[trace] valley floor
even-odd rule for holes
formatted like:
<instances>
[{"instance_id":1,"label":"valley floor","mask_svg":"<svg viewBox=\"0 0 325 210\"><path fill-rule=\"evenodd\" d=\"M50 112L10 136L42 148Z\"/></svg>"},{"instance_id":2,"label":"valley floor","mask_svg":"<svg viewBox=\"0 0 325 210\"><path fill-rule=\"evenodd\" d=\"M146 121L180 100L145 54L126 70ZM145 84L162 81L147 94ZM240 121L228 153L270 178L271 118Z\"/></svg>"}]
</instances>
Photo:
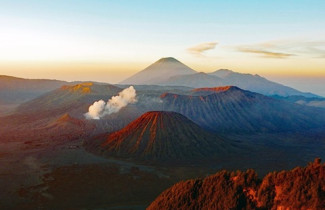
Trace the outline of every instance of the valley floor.
<instances>
[{"instance_id":1,"label":"valley floor","mask_svg":"<svg viewBox=\"0 0 325 210\"><path fill-rule=\"evenodd\" d=\"M255 169L260 177L271 171L288 169L305 165L316 157L325 158L324 138L315 136L312 142L309 137L291 135L279 137L279 135L261 135L249 136L237 135L230 136L247 152L227 157L222 160L213 160L199 164L189 163L182 166L169 164L161 165L146 165L123 160L109 159L99 157L85 151L82 145L84 140L76 140L59 144L50 144L46 146L38 145L31 146L19 141L0 143L0 184L1 188L0 195L0 208L5 209L39 209L86 208L119 209L143 209L147 206L164 190L181 180L207 176L222 169L233 170L245 170L249 168Z\"/></svg>"}]
</instances>

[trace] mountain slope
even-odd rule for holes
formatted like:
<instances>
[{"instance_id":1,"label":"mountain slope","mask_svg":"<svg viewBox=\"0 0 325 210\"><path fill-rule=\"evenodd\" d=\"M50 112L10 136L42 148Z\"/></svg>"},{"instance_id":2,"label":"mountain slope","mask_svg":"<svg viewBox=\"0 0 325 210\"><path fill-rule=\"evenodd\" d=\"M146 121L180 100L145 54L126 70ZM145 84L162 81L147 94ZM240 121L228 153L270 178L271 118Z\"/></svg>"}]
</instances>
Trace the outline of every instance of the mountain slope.
<instances>
[{"instance_id":1,"label":"mountain slope","mask_svg":"<svg viewBox=\"0 0 325 210\"><path fill-rule=\"evenodd\" d=\"M22 104L17 107L16 111L9 115L0 118L0 121L6 122L0 128L0 136L4 139L11 141L21 139L25 136L31 139L40 139L40 131L44 140L51 138L61 138L63 133L69 135L69 132L79 134L77 133L91 134L87 131L95 129L100 133L104 132L101 130L115 130L122 127L130 121L126 120L133 117L132 112L129 112L125 114L119 112L118 121L117 123L116 120L117 116L112 116L112 119L100 122L94 122L85 119L84 115L88 110L89 106L99 99L107 100L121 91L121 89L112 85L100 85L88 82L75 85L66 85L32 100ZM92 127L84 132L84 127L88 127Z\"/></svg>"},{"instance_id":2,"label":"mountain slope","mask_svg":"<svg viewBox=\"0 0 325 210\"><path fill-rule=\"evenodd\" d=\"M47 92L51 91L60 87L64 85L68 84L68 82L56 80L36 79L26 79L8 76L0 75L0 104L18 104L30 100L39 96Z\"/></svg>"},{"instance_id":3,"label":"mountain slope","mask_svg":"<svg viewBox=\"0 0 325 210\"><path fill-rule=\"evenodd\" d=\"M198 73L187 75L178 75L170 78L166 80L161 83L163 85L179 85L196 88L210 87L221 86L236 86L243 89L263 94L264 95L277 95L282 96L299 95L307 97L316 97L318 96L310 93L305 93L289 87L285 86L281 84L270 81L258 75L244 74L222 69L211 73Z\"/></svg>"},{"instance_id":4,"label":"mountain slope","mask_svg":"<svg viewBox=\"0 0 325 210\"><path fill-rule=\"evenodd\" d=\"M101 136L94 140L89 141L86 147L91 151L107 156L126 158L133 158L139 160L159 161L180 160L184 161L205 159L219 156L220 155L224 156L232 147L217 136L206 131L182 115L174 112L167 112L155 111L153 112L147 112L121 130L112 133L107 136Z\"/></svg>"},{"instance_id":5,"label":"mountain slope","mask_svg":"<svg viewBox=\"0 0 325 210\"><path fill-rule=\"evenodd\" d=\"M208 74L201 72L199 73L198 73L187 75L179 75L171 77L167 80L162 83L164 85L175 85L199 88L200 87L223 86L223 80L218 77L212 76L211 76Z\"/></svg>"},{"instance_id":6,"label":"mountain slope","mask_svg":"<svg viewBox=\"0 0 325 210\"><path fill-rule=\"evenodd\" d=\"M60 88L43 95L37 98L27 102L21 105L17 108L17 113L23 113L44 112L44 111L56 114L60 113L61 114L68 113L71 111L81 114L83 109L84 111L88 110L88 106L94 102L94 101L102 99L107 100L112 96L123 90L113 85L101 85L95 84L91 82L87 82L74 85L65 85Z\"/></svg>"},{"instance_id":7,"label":"mountain slope","mask_svg":"<svg viewBox=\"0 0 325 210\"><path fill-rule=\"evenodd\" d=\"M281 84L270 81L258 75L246 74L234 72L230 70L221 69L211 73L208 75L216 76L222 79L223 81L223 85L230 85L239 87L239 88L260 93L266 95L278 95L282 96L295 95L300 95L308 97L315 97L316 95L309 93L305 93L283 85Z\"/></svg>"},{"instance_id":8,"label":"mountain slope","mask_svg":"<svg viewBox=\"0 0 325 210\"><path fill-rule=\"evenodd\" d=\"M121 84L135 84L133 85L140 84L157 84L162 82L170 77L178 75L182 75L193 74L197 72L195 71L174 58L170 57L166 57L168 58L163 58L157 61L146 68L127 79L121 82Z\"/></svg>"},{"instance_id":9,"label":"mountain slope","mask_svg":"<svg viewBox=\"0 0 325 210\"><path fill-rule=\"evenodd\" d=\"M325 127L325 111L322 109L313 108L274 99L255 93L231 86L220 88L213 88L195 89L188 95L183 95L167 93L161 95L162 102L162 109L166 111L174 111L182 114L195 122L204 128L222 132L240 132L238 133L266 132L298 131Z\"/></svg>"},{"instance_id":10,"label":"mountain slope","mask_svg":"<svg viewBox=\"0 0 325 210\"><path fill-rule=\"evenodd\" d=\"M258 178L256 173L252 170L248 170L245 172L232 172L222 171L202 179L196 179L179 182L159 195L151 205L147 208L148 210L163 209L324 209L325 205L325 164L320 164L320 159L316 159L314 163L304 168L298 167L289 171L275 172L268 174L262 181Z\"/></svg>"},{"instance_id":11,"label":"mountain slope","mask_svg":"<svg viewBox=\"0 0 325 210\"><path fill-rule=\"evenodd\" d=\"M38 127L40 128L34 129L40 134L38 135L43 135L43 137L45 137L49 138L50 135L53 138L52 141L60 142L67 141L72 139L76 139L89 135L94 128L93 124L88 122L85 120L78 119L70 116L70 115L66 113L58 118L53 120L53 121L48 123L44 126ZM34 143L37 142L39 143L43 141L35 141L35 139L32 142Z\"/></svg>"},{"instance_id":12,"label":"mountain slope","mask_svg":"<svg viewBox=\"0 0 325 210\"><path fill-rule=\"evenodd\" d=\"M299 104L309 106L325 108L325 98L316 97L308 98L310 97L298 96L290 96L282 97L277 95L273 95L275 96L271 96L274 98L283 100L288 101Z\"/></svg>"},{"instance_id":13,"label":"mountain slope","mask_svg":"<svg viewBox=\"0 0 325 210\"><path fill-rule=\"evenodd\" d=\"M268 80L258 75L246 74L234 72L230 70L223 69L210 73L197 72L180 62L174 58L169 57L167 58L162 58L145 69L139 72L127 79L121 82L120 84L147 85L154 84L178 86L185 86L195 88L223 86L236 86L243 89L267 95L277 95L282 96L299 95L307 97L319 97L315 94L302 92L284 85Z\"/></svg>"}]
</instances>

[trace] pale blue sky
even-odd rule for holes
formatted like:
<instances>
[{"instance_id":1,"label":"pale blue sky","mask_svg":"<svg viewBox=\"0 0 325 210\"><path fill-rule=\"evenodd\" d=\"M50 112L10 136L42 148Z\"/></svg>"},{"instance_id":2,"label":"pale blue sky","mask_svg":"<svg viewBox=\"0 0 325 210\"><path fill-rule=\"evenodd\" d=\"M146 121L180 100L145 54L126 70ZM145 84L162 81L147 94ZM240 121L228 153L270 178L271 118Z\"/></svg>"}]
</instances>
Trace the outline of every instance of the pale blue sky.
<instances>
[{"instance_id":1,"label":"pale blue sky","mask_svg":"<svg viewBox=\"0 0 325 210\"><path fill-rule=\"evenodd\" d=\"M74 0L38 1L34 0L24 1L14 0L8 1L0 0L0 74L10 74L25 77L57 77L61 79L98 79L110 82L116 82L143 68L161 57L171 56L175 57L199 71L211 71L221 68L227 68L241 72L256 73L275 79L281 77L325 77L325 1L317 0L260 1L256 0L241 1L237 0L219 1L142 1ZM208 50L203 50L195 54L189 53L188 48L199 47L202 43L216 43L215 47ZM75 78L77 68L67 67L66 63L74 63L79 66L86 62L88 67L83 66L78 78ZM59 65L58 73L53 74L54 65ZM111 77L103 79L103 74L111 72ZM315 92L320 91L321 86L310 90ZM19 64L24 67L20 69Z\"/></svg>"}]
</instances>

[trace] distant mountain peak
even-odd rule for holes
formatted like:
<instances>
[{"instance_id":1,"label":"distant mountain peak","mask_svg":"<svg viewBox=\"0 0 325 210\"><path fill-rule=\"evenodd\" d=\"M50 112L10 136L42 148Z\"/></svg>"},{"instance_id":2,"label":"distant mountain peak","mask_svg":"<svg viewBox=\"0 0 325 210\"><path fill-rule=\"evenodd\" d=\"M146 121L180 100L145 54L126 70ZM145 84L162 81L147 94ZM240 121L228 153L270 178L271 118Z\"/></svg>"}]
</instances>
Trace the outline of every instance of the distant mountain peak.
<instances>
[{"instance_id":1,"label":"distant mountain peak","mask_svg":"<svg viewBox=\"0 0 325 210\"><path fill-rule=\"evenodd\" d=\"M121 82L123 84L134 84L132 85L143 84L147 85L150 84L159 84L167 80L171 77L179 75L187 75L197 73L197 72L176 59L172 57L166 57L160 59L141 71Z\"/></svg>"},{"instance_id":2,"label":"distant mountain peak","mask_svg":"<svg viewBox=\"0 0 325 210\"><path fill-rule=\"evenodd\" d=\"M165 57L160 59L143 70L121 82L121 84L146 85L153 85L182 86L195 88L212 87L229 85L236 86L242 89L260 93L266 95L277 95L281 96L298 95L309 97L317 97L316 95L309 93L305 93L278 83L270 81L263 77L255 74L243 73L236 72L228 69L220 69L210 73L197 72L176 59L172 57Z\"/></svg>"},{"instance_id":3,"label":"distant mountain peak","mask_svg":"<svg viewBox=\"0 0 325 210\"><path fill-rule=\"evenodd\" d=\"M234 72L234 71L227 69L220 69L218 70L214 71L216 72Z\"/></svg>"},{"instance_id":4,"label":"distant mountain peak","mask_svg":"<svg viewBox=\"0 0 325 210\"><path fill-rule=\"evenodd\" d=\"M173 57L165 57L160 59L155 63L160 62L160 63L163 62L179 62L179 63L181 62Z\"/></svg>"},{"instance_id":5,"label":"distant mountain peak","mask_svg":"<svg viewBox=\"0 0 325 210\"><path fill-rule=\"evenodd\" d=\"M237 73L233 71L228 69L221 69L217 70L213 72L209 73L212 75L217 76L221 78L227 77L227 76L234 73Z\"/></svg>"}]
</instances>

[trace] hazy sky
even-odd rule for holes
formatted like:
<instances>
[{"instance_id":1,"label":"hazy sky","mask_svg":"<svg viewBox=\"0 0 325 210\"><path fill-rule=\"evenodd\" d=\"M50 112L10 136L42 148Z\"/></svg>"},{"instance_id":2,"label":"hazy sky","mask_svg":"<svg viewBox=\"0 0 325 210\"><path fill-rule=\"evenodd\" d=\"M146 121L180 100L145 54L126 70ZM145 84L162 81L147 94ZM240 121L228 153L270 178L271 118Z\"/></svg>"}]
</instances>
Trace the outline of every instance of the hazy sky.
<instances>
[{"instance_id":1,"label":"hazy sky","mask_svg":"<svg viewBox=\"0 0 325 210\"><path fill-rule=\"evenodd\" d=\"M115 83L144 68L159 58L173 56L198 71L210 72L222 68L227 68L239 72L258 74L305 91L311 91L325 96L325 0L281 0L263 1L259 0L197 1L192 0L182 1L153 1L77 0L60 0L52 1L46 0L10 1L0 0L0 74L11 75L30 78L52 78L70 80L95 80Z\"/></svg>"}]
</instances>

